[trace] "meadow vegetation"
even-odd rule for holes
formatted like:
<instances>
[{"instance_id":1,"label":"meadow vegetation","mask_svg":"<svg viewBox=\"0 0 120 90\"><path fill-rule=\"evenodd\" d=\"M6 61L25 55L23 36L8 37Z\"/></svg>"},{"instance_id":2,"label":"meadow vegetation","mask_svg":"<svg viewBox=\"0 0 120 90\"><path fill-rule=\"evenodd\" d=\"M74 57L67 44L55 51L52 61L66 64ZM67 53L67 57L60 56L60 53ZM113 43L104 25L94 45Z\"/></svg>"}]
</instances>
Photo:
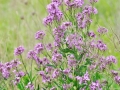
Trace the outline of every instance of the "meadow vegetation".
<instances>
[{"instance_id":1,"label":"meadow vegetation","mask_svg":"<svg viewBox=\"0 0 120 90\"><path fill-rule=\"evenodd\" d=\"M91 23L87 23L86 27L80 26L79 21L80 16L71 18L74 13L78 14L78 11L82 12L82 9L78 9L79 5L76 7L71 16L71 12L64 12L66 15L63 20L62 17L57 17L57 20L53 20L52 25L48 24L47 20L43 22L43 18L46 18L52 11L46 8L47 5L51 3L51 0L9 0L0 0L0 72L4 71L2 66L8 65L7 69L12 68L9 66L8 62L13 64L16 59L20 59L20 62L17 60L17 64L13 65L13 69L11 76L0 73L0 90L60 90L119 90L120 85L119 68L120 63L119 38L119 23L120 17L119 8L120 10L119 4L120 0L116 1L110 0L99 0L97 3L91 4L98 10L90 13L90 17L85 15L94 21ZM97 46L98 51L90 48L92 52L92 55L99 54L98 56L94 56L92 57L88 55L89 48L87 48L91 46L87 45L94 40L94 37L98 45ZM73 42L78 41L80 42L75 42L83 47L76 46L74 43L71 43L70 37L75 38ZM102 66L104 60L108 60L109 62L106 61L105 64L109 66ZM59 29L64 30L70 30L72 31L60 32ZM55 41L56 45L52 47L49 43L53 43ZM84 0L86 4L90 4L88 0ZM64 9L68 6L62 6L61 11ZM85 30L85 32L80 32L76 30ZM36 55L33 58L31 55L31 53ZM63 39L59 42L58 37ZM49 76L48 73L52 73L52 76ZM29 51L35 49L35 53L31 51ZM51 34L54 29L53 36ZM47 47L46 44L49 44L48 49ZM59 36L59 33L64 33ZM77 22L75 22L76 18L77 17ZM61 14L59 10L59 16ZM32 58L34 60L28 60ZM44 51L41 53L42 49ZM94 68L95 63L96 67ZM103 46L101 49L101 45ZM80 51L82 47L82 51ZM47 69L48 71L44 71ZM49 60L52 59L53 61ZM54 7L60 7L59 6ZM100 31L103 30L103 32ZM60 61L61 59L62 63ZM101 60L101 62L98 61Z\"/></svg>"}]
</instances>

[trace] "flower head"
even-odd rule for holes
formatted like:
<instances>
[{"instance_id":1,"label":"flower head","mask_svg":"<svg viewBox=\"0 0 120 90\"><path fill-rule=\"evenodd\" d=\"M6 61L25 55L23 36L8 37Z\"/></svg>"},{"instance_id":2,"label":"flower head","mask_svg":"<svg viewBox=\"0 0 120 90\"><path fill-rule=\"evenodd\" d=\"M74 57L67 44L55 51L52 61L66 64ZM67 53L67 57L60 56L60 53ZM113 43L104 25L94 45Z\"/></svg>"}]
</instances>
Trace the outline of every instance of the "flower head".
<instances>
[{"instance_id":1,"label":"flower head","mask_svg":"<svg viewBox=\"0 0 120 90\"><path fill-rule=\"evenodd\" d=\"M45 35L45 32L43 31L37 31L36 35L35 33L35 38L38 39L42 40Z\"/></svg>"},{"instance_id":2,"label":"flower head","mask_svg":"<svg viewBox=\"0 0 120 90\"><path fill-rule=\"evenodd\" d=\"M43 52L44 47L42 43L38 43L35 47L34 49L37 54L39 54L42 50Z\"/></svg>"},{"instance_id":3,"label":"flower head","mask_svg":"<svg viewBox=\"0 0 120 90\"><path fill-rule=\"evenodd\" d=\"M29 82L26 87L26 88L30 90L34 90L34 85L30 82Z\"/></svg>"},{"instance_id":4,"label":"flower head","mask_svg":"<svg viewBox=\"0 0 120 90\"><path fill-rule=\"evenodd\" d=\"M108 32L108 31L109 30L104 27L99 27L98 30L99 35L100 34L104 34Z\"/></svg>"},{"instance_id":5,"label":"flower head","mask_svg":"<svg viewBox=\"0 0 120 90\"><path fill-rule=\"evenodd\" d=\"M22 46L20 46L14 50L14 55L21 55L24 51L24 47Z\"/></svg>"}]
</instances>

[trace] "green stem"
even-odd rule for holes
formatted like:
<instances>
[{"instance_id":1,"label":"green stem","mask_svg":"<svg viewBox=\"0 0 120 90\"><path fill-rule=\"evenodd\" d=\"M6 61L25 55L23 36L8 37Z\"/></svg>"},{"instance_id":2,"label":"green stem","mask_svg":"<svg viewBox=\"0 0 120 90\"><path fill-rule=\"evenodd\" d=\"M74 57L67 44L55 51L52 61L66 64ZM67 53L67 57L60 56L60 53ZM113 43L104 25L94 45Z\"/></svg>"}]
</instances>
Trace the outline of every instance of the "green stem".
<instances>
[{"instance_id":1,"label":"green stem","mask_svg":"<svg viewBox=\"0 0 120 90\"><path fill-rule=\"evenodd\" d=\"M20 84L21 84L23 89L24 89L24 85L22 81L22 77L21 80ZM17 73L18 72L20 71L18 70L16 66Z\"/></svg>"},{"instance_id":2,"label":"green stem","mask_svg":"<svg viewBox=\"0 0 120 90\"><path fill-rule=\"evenodd\" d=\"M32 68L33 64L32 66L33 60L31 60L31 79L32 77Z\"/></svg>"},{"instance_id":3,"label":"green stem","mask_svg":"<svg viewBox=\"0 0 120 90\"><path fill-rule=\"evenodd\" d=\"M25 64L23 60L22 55L20 55L21 60L26 72L29 78L29 79L31 82L32 83L31 77L30 76L28 72Z\"/></svg>"}]
</instances>

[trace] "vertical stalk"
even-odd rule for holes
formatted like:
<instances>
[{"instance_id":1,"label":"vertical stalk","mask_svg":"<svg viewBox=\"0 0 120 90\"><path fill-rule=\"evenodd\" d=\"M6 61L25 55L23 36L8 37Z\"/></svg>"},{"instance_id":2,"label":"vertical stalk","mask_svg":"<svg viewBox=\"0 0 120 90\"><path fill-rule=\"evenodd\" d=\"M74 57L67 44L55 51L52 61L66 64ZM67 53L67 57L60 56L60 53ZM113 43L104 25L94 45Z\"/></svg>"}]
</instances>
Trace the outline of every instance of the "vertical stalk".
<instances>
[{"instance_id":1,"label":"vertical stalk","mask_svg":"<svg viewBox=\"0 0 120 90\"><path fill-rule=\"evenodd\" d=\"M31 77L30 76L28 72L25 64L23 60L22 55L20 55L21 60L25 70L29 78L29 79L31 82L32 83Z\"/></svg>"}]
</instances>

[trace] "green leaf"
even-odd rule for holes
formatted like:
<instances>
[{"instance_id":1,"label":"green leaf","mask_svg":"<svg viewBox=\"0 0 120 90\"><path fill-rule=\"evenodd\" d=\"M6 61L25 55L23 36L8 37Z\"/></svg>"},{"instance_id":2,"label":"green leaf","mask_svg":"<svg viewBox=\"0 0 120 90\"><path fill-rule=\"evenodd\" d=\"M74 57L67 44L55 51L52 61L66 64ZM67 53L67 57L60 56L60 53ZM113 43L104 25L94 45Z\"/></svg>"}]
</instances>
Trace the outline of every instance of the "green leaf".
<instances>
[{"instance_id":1,"label":"green leaf","mask_svg":"<svg viewBox=\"0 0 120 90\"><path fill-rule=\"evenodd\" d=\"M49 64L45 65L51 67L56 68L56 66L51 64Z\"/></svg>"},{"instance_id":2,"label":"green leaf","mask_svg":"<svg viewBox=\"0 0 120 90\"><path fill-rule=\"evenodd\" d=\"M32 79L33 82L36 78L36 74Z\"/></svg>"},{"instance_id":3,"label":"green leaf","mask_svg":"<svg viewBox=\"0 0 120 90\"><path fill-rule=\"evenodd\" d=\"M22 77L22 80L25 85L27 85L30 81L29 82L29 78L26 74L26 76Z\"/></svg>"},{"instance_id":4,"label":"green leaf","mask_svg":"<svg viewBox=\"0 0 120 90\"><path fill-rule=\"evenodd\" d=\"M60 49L61 52L65 53L69 53L70 51L70 49L68 48L64 48L66 49Z\"/></svg>"},{"instance_id":5,"label":"green leaf","mask_svg":"<svg viewBox=\"0 0 120 90\"><path fill-rule=\"evenodd\" d=\"M21 82L17 84L18 89L20 90L24 90L24 87L22 86L22 82L20 81Z\"/></svg>"},{"instance_id":6,"label":"green leaf","mask_svg":"<svg viewBox=\"0 0 120 90\"><path fill-rule=\"evenodd\" d=\"M92 60L88 58L87 57L85 65L91 65L92 64Z\"/></svg>"},{"instance_id":7,"label":"green leaf","mask_svg":"<svg viewBox=\"0 0 120 90\"><path fill-rule=\"evenodd\" d=\"M64 89L60 86L62 85L57 84L54 80L54 82L57 86L58 88L59 86L59 90L63 90Z\"/></svg>"},{"instance_id":8,"label":"green leaf","mask_svg":"<svg viewBox=\"0 0 120 90\"><path fill-rule=\"evenodd\" d=\"M41 70L37 68L33 68L37 71L39 71Z\"/></svg>"},{"instance_id":9,"label":"green leaf","mask_svg":"<svg viewBox=\"0 0 120 90\"><path fill-rule=\"evenodd\" d=\"M93 75L93 80L94 82L100 79L101 77L99 72L96 72L94 76Z\"/></svg>"},{"instance_id":10,"label":"green leaf","mask_svg":"<svg viewBox=\"0 0 120 90\"><path fill-rule=\"evenodd\" d=\"M83 52L82 54L78 56L77 60L81 60L83 58L84 54Z\"/></svg>"},{"instance_id":11,"label":"green leaf","mask_svg":"<svg viewBox=\"0 0 120 90\"><path fill-rule=\"evenodd\" d=\"M40 90L40 88L39 83L36 90Z\"/></svg>"},{"instance_id":12,"label":"green leaf","mask_svg":"<svg viewBox=\"0 0 120 90\"><path fill-rule=\"evenodd\" d=\"M77 69L75 72L75 75L82 76L86 73L87 69L87 66L86 65L82 65L78 68Z\"/></svg>"}]
</instances>

